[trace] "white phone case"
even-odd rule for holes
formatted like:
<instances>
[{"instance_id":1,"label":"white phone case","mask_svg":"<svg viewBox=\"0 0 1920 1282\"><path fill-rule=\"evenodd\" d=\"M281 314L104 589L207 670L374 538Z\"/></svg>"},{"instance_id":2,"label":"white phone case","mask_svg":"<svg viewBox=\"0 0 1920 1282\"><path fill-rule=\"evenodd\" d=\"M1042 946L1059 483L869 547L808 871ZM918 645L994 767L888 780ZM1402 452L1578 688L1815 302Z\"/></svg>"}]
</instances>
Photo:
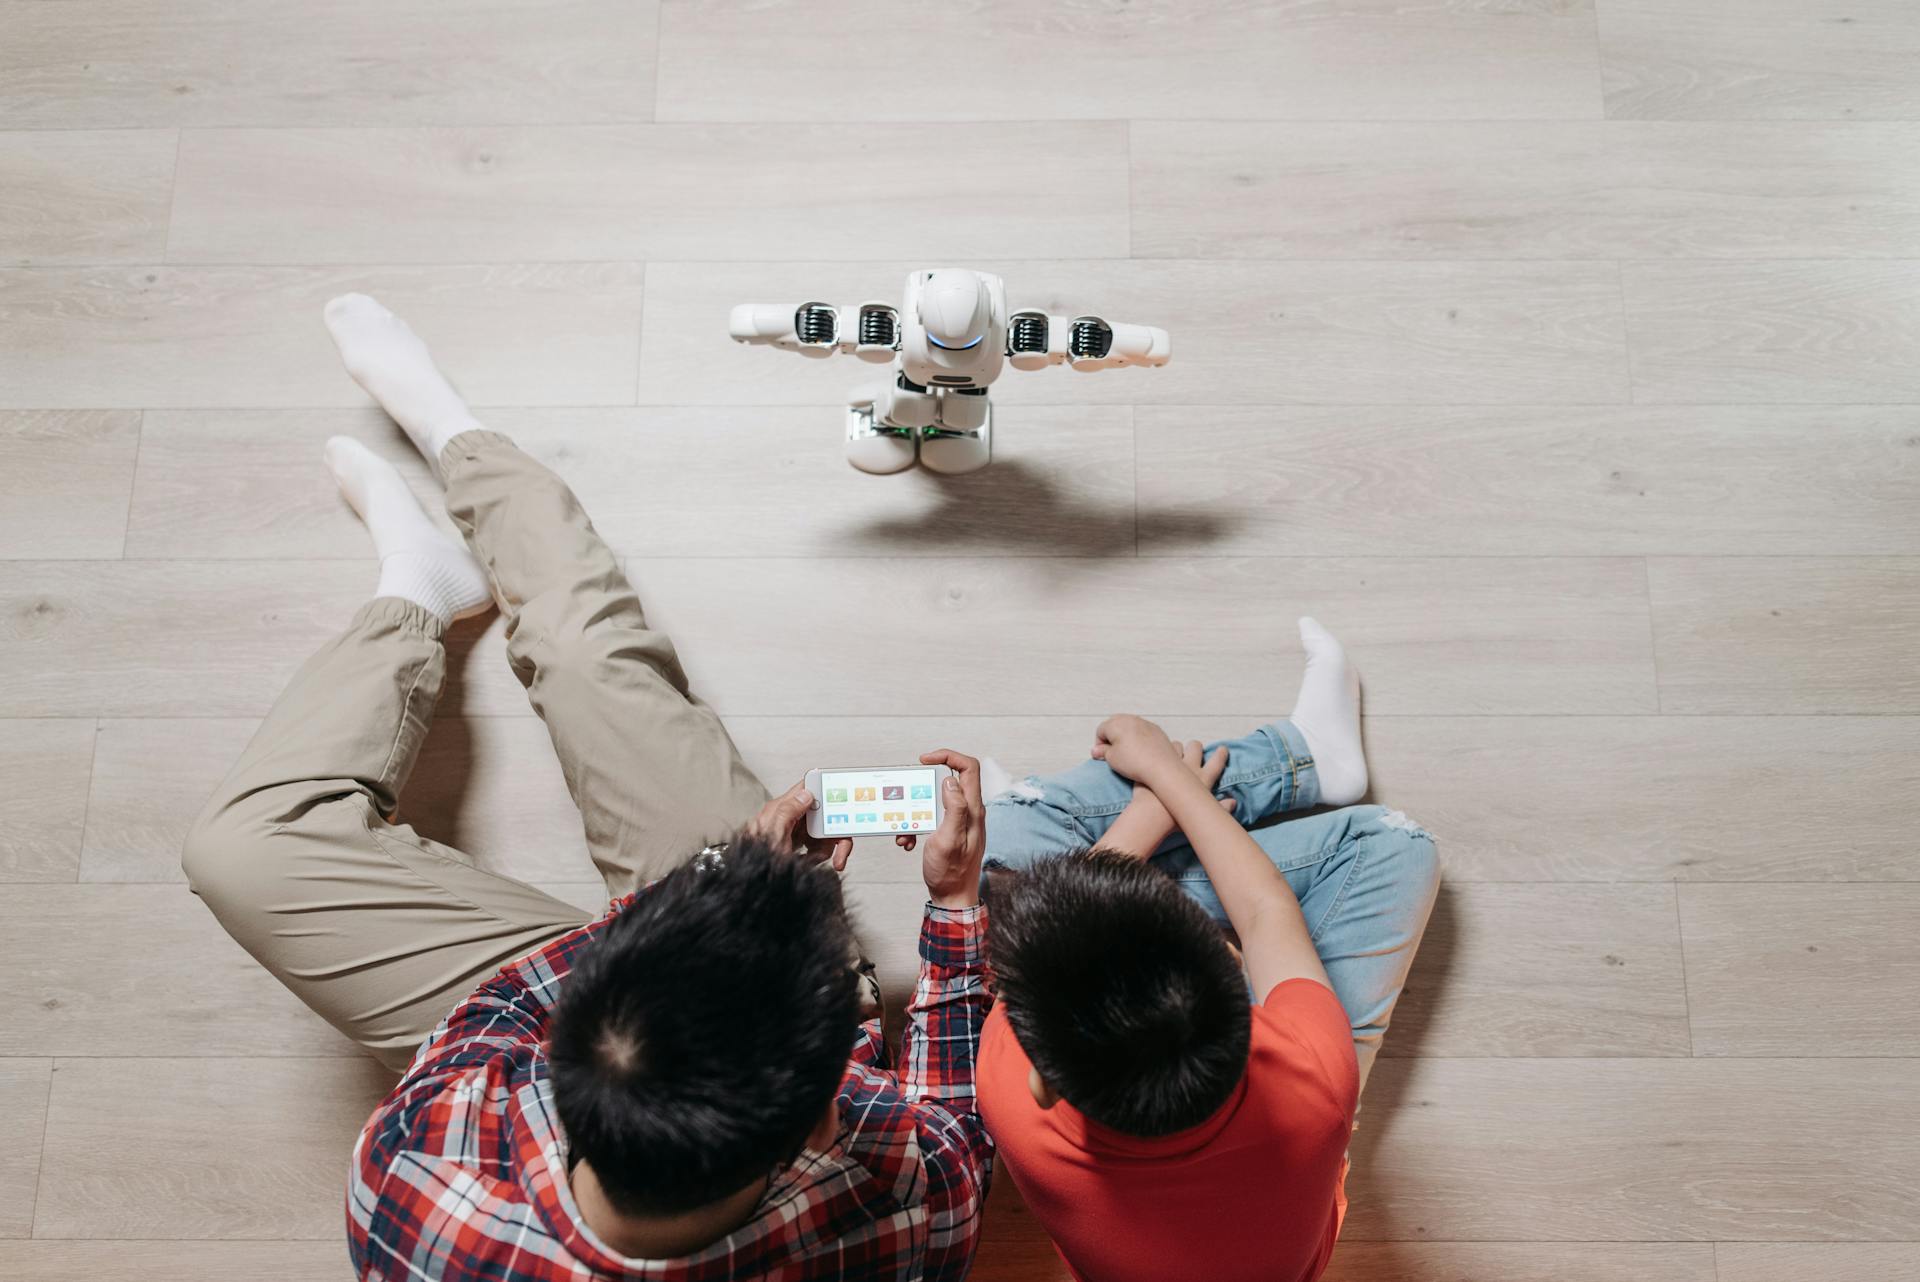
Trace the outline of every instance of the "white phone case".
<instances>
[{"instance_id":1,"label":"white phone case","mask_svg":"<svg viewBox=\"0 0 1920 1282\"><path fill-rule=\"evenodd\" d=\"M825 829L820 781L823 773L865 770L908 770L931 769L933 773L934 817L931 828L907 835L927 836L944 821L944 781L953 774L951 768L943 765L929 767L916 763L896 766L815 768L808 771L804 780L804 787L815 800L806 817L806 830L809 837L821 840L829 836ZM885 833L841 833L837 831L832 836L849 835L890 835Z\"/></svg>"}]
</instances>

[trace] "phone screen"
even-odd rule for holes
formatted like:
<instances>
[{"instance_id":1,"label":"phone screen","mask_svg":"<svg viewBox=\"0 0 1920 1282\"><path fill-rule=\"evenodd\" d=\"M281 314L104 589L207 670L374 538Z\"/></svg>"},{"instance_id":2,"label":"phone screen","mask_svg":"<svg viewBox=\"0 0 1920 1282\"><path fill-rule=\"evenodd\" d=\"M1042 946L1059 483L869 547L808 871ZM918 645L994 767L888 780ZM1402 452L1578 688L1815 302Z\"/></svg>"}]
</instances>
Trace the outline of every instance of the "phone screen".
<instances>
[{"instance_id":1,"label":"phone screen","mask_svg":"<svg viewBox=\"0 0 1920 1282\"><path fill-rule=\"evenodd\" d=\"M929 832L935 828L935 766L821 770L819 778L819 797L823 831L828 836L845 836Z\"/></svg>"}]
</instances>

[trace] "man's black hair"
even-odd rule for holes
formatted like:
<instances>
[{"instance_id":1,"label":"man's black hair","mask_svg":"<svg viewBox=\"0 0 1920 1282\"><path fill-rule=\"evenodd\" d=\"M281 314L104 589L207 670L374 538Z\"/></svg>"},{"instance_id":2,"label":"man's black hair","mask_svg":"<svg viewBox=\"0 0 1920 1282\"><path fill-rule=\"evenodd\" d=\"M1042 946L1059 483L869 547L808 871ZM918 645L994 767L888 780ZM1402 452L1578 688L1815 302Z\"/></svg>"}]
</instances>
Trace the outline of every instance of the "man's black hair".
<instances>
[{"instance_id":1,"label":"man's black hair","mask_svg":"<svg viewBox=\"0 0 1920 1282\"><path fill-rule=\"evenodd\" d=\"M667 875L584 948L568 976L550 1027L549 1051L556 1106L574 1158L587 1160L613 1207L628 1214L668 1214L692 1210L733 1194L792 1160L832 1099L846 1067L858 1022L854 945L837 875L745 835L718 856L705 856Z\"/></svg>"},{"instance_id":2,"label":"man's black hair","mask_svg":"<svg viewBox=\"0 0 1920 1282\"><path fill-rule=\"evenodd\" d=\"M1001 1003L1022 1050L1052 1090L1091 1120L1138 1138L1162 1136L1200 1124L1224 1105L1247 1069L1251 1031L1250 1001L1244 976L1218 925L1168 878L1140 859L1097 850L1041 863L1027 870L995 874L989 882L988 953Z\"/></svg>"}]
</instances>

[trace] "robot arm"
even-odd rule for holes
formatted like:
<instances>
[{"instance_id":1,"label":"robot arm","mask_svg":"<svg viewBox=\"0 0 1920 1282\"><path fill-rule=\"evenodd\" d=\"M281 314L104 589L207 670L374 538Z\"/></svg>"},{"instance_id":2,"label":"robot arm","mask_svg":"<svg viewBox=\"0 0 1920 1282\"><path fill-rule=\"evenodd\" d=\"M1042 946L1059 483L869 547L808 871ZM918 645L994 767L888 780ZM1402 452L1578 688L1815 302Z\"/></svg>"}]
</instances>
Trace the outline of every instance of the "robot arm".
<instances>
[{"instance_id":1,"label":"robot arm","mask_svg":"<svg viewBox=\"0 0 1920 1282\"><path fill-rule=\"evenodd\" d=\"M770 346L821 359L839 352L850 353L863 360L878 363L892 360L901 338L898 309L886 303L871 301L841 308L821 301L796 304L739 304L732 309L729 322L730 336L737 342Z\"/></svg>"},{"instance_id":2,"label":"robot arm","mask_svg":"<svg viewBox=\"0 0 1920 1282\"><path fill-rule=\"evenodd\" d=\"M1170 336L1158 327L1110 322L1098 316L1085 315L1068 318L1031 310L1013 312L1008 319L1008 358L1015 369L1030 370L1065 363L1084 372L1128 366L1162 367L1170 358Z\"/></svg>"}]
</instances>

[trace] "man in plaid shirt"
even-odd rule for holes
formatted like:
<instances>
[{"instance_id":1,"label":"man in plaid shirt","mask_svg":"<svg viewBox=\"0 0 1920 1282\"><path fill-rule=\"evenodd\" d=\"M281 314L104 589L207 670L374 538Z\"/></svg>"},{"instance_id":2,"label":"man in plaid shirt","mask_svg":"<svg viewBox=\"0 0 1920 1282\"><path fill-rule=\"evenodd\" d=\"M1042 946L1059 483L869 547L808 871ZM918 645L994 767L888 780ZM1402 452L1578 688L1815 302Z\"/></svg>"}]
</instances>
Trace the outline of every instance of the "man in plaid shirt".
<instances>
[{"instance_id":1,"label":"man in plaid shirt","mask_svg":"<svg viewBox=\"0 0 1920 1282\"><path fill-rule=\"evenodd\" d=\"M692 695L669 640L648 626L632 587L565 484L503 436L480 428L406 325L364 296L330 303L326 320L351 374L381 402L438 470L463 546L430 522L393 466L346 437L328 442L327 463L373 535L382 570L374 598L298 672L193 829L182 859L192 887L242 945L318 1013L404 1076L355 1145L346 1214L352 1259L364 1279L959 1279L976 1244L992 1149L974 1108L974 1055L988 1004L978 886L985 832L978 763L945 750L921 758L954 769L945 820L920 851L929 893L901 1066L891 1063L877 1018L862 1022L854 945L838 883L852 842L808 842L799 831L812 800L799 786L770 801L712 711ZM444 629L497 603L505 615L508 658L548 731L614 906L599 920L423 836L392 818L445 677Z\"/></svg>"}]
</instances>

